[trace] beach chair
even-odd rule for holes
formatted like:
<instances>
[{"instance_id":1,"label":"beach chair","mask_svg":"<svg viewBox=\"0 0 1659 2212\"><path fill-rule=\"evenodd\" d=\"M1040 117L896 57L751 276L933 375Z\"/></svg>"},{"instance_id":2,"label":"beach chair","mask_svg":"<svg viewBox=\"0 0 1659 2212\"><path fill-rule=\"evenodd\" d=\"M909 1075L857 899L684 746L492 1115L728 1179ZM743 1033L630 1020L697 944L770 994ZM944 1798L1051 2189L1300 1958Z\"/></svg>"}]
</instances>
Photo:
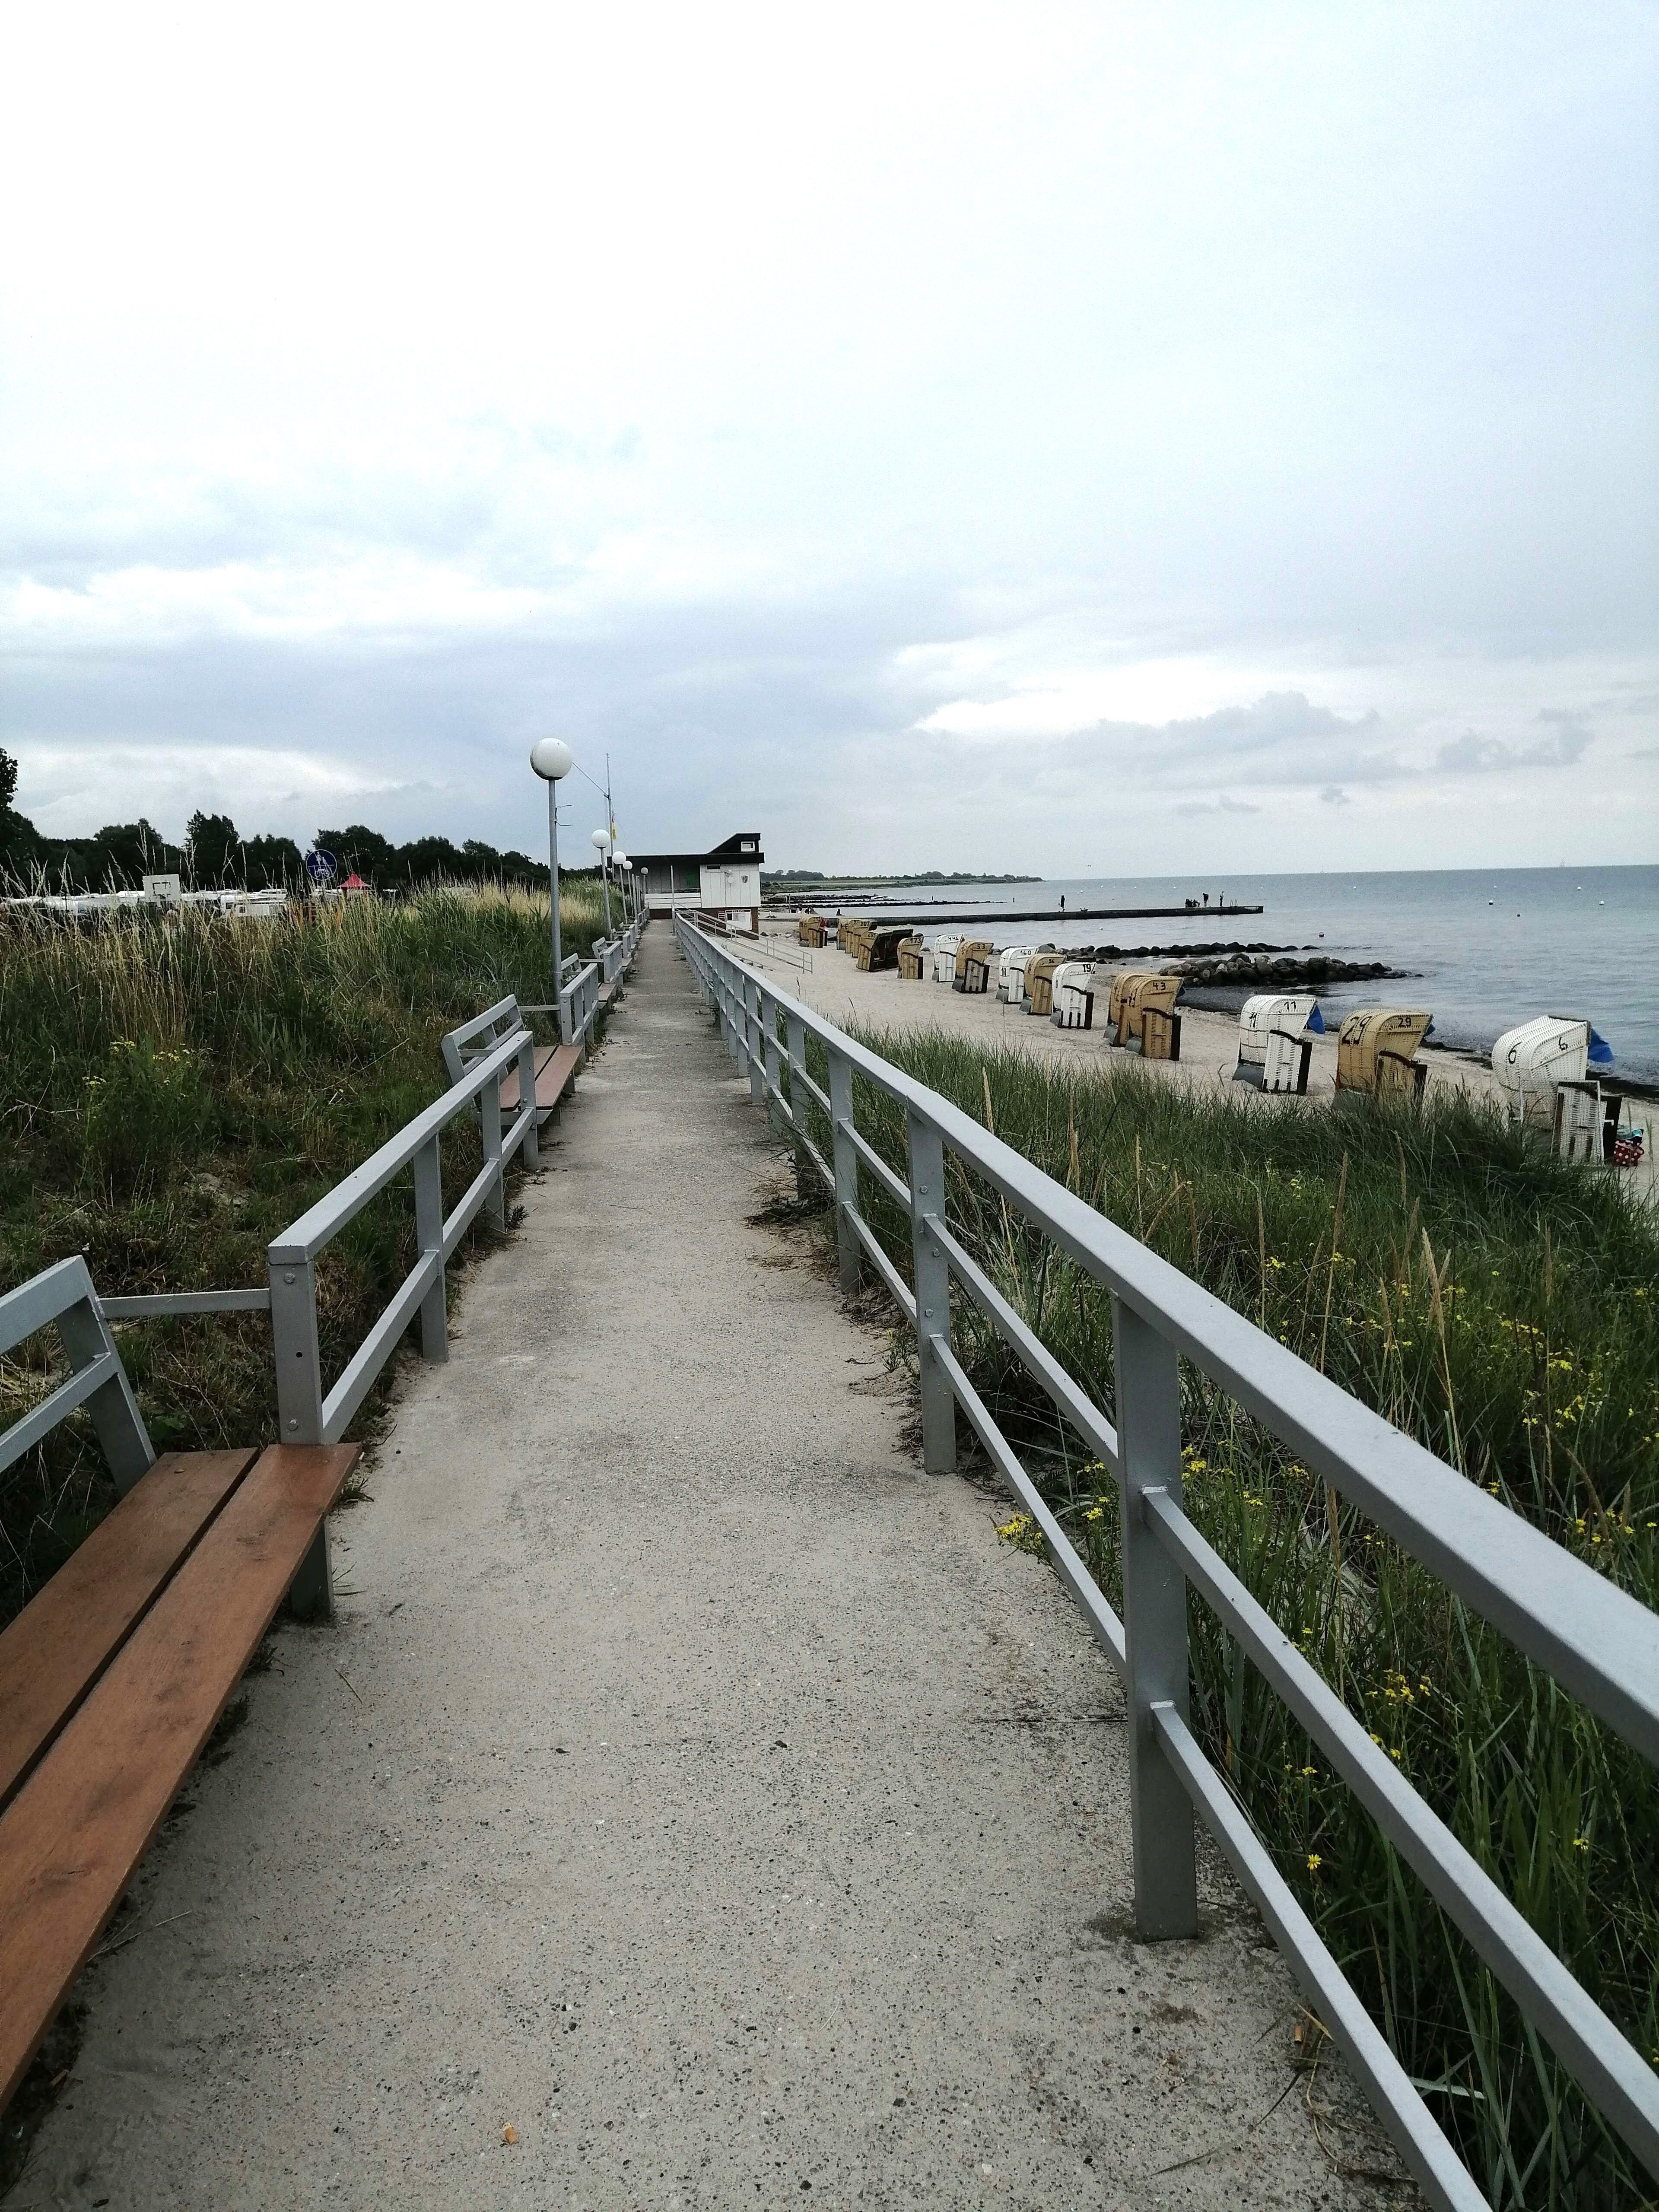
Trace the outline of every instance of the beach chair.
<instances>
[{"instance_id":1,"label":"beach chair","mask_svg":"<svg viewBox=\"0 0 1659 2212\"><path fill-rule=\"evenodd\" d=\"M1025 969L1025 1008L1029 1014L1042 1018L1050 1016L1053 1010L1053 979L1056 971L1066 963L1062 954L1048 951L1036 955L1027 963Z\"/></svg>"},{"instance_id":2,"label":"beach chair","mask_svg":"<svg viewBox=\"0 0 1659 2212\"><path fill-rule=\"evenodd\" d=\"M837 940L841 950L848 954L856 963L869 929L868 924L855 918L842 917L840 921Z\"/></svg>"},{"instance_id":3,"label":"beach chair","mask_svg":"<svg viewBox=\"0 0 1659 2212\"><path fill-rule=\"evenodd\" d=\"M1149 1060L1179 1061L1181 1054L1182 1018L1179 1012L1154 1006L1145 1008L1140 1017L1141 1057Z\"/></svg>"},{"instance_id":4,"label":"beach chair","mask_svg":"<svg viewBox=\"0 0 1659 2212\"><path fill-rule=\"evenodd\" d=\"M1247 999L1241 1012L1237 1061L1231 1079L1267 1092L1305 1095L1314 1036L1324 1030L1316 996L1312 993L1259 994Z\"/></svg>"},{"instance_id":5,"label":"beach chair","mask_svg":"<svg viewBox=\"0 0 1659 2212\"><path fill-rule=\"evenodd\" d=\"M902 938L897 948L896 962L898 975L902 980L926 980L927 969L927 952L924 940L920 935L909 934Z\"/></svg>"},{"instance_id":6,"label":"beach chair","mask_svg":"<svg viewBox=\"0 0 1659 2212\"><path fill-rule=\"evenodd\" d=\"M1120 1047L1138 1047L1146 1054L1145 1018L1149 1012L1167 1018L1172 1015L1184 980L1179 974L1146 970L1127 970L1115 980L1108 1008L1115 1015L1115 1041ZM1160 1032L1159 1045L1170 1047L1149 1056L1178 1058L1179 1042L1178 1024Z\"/></svg>"},{"instance_id":7,"label":"beach chair","mask_svg":"<svg viewBox=\"0 0 1659 2212\"><path fill-rule=\"evenodd\" d=\"M1565 1085L1599 1086L1590 1070L1612 1066L1613 1052L1586 1019L1545 1015L1517 1026L1499 1036L1492 1051L1491 1064L1512 1119L1555 1133L1564 1124L1557 1109L1559 1092Z\"/></svg>"},{"instance_id":8,"label":"beach chair","mask_svg":"<svg viewBox=\"0 0 1659 2212\"><path fill-rule=\"evenodd\" d=\"M802 945L821 949L827 943L828 926L823 917L817 915L804 915L799 919L798 927L798 940Z\"/></svg>"},{"instance_id":9,"label":"beach chair","mask_svg":"<svg viewBox=\"0 0 1659 2212\"><path fill-rule=\"evenodd\" d=\"M1416 1058L1417 1050L1433 1018L1427 1010L1360 1009L1348 1014L1338 1032L1337 1094L1419 1101L1426 1081L1426 1065Z\"/></svg>"},{"instance_id":10,"label":"beach chair","mask_svg":"<svg viewBox=\"0 0 1659 2212\"><path fill-rule=\"evenodd\" d=\"M895 926L869 927L865 933L857 956L857 966L866 972L884 970L896 968L898 948L908 934L902 927Z\"/></svg>"},{"instance_id":11,"label":"beach chair","mask_svg":"<svg viewBox=\"0 0 1659 2212\"><path fill-rule=\"evenodd\" d=\"M954 984L957 956L962 939L958 934L945 934L935 938L932 949L932 975L934 982Z\"/></svg>"},{"instance_id":12,"label":"beach chair","mask_svg":"<svg viewBox=\"0 0 1659 2212\"><path fill-rule=\"evenodd\" d=\"M1093 971L1088 962L1066 962L1054 970L1051 981L1051 1022L1060 1029L1085 1030L1091 1029L1094 1006Z\"/></svg>"},{"instance_id":13,"label":"beach chair","mask_svg":"<svg viewBox=\"0 0 1659 2212\"><path fill-rule=\"evenodd\" d=\"M954 991L971 995L984 994L988 989L994 956L989 940L963 939L958 945L952 985Z\"/></svg>"},{"instance_id":14,"label":"beach chair","mask_svg":"<svg viewBox=\"0 0 1659 2212\"><path fill-rule=\"evenodd\" d=\"M1026 965L1032 955L1032 948L1025 946L1009 946L1000 953L998 972L998 999L1006 1004L1022 1006L1024 996L1024 975Z\"/></svg>"}]
</instances>

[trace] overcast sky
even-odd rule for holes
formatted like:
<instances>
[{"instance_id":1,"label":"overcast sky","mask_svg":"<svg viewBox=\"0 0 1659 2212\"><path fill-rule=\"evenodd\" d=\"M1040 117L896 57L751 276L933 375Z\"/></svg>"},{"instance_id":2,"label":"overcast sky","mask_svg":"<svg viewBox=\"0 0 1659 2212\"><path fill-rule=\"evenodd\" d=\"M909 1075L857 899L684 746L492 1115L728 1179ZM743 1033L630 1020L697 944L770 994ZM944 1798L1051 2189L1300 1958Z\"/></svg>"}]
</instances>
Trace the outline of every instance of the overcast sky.
<instances>
[{"instance_id":1,"label":"overcast sky","mask_svg":"<svg viewBox=\"0 0 1659 2212\"><path fill-rule=\"evenodd\" d=\"M1659 12L1652 4L1139 6L360 9L13 8L0 34L0 741L21 759L20 806L57 835L146 814L172 836L198 805L307 840L323 821L537 846L545 818L525 750L553 730L598 774L610 748L623 841L641 852L759 828L776 864L1028 869L1048 874L1659 860ZM602 810L577 783L570 819L583 840Z\"/></svg>"}]
</instances>

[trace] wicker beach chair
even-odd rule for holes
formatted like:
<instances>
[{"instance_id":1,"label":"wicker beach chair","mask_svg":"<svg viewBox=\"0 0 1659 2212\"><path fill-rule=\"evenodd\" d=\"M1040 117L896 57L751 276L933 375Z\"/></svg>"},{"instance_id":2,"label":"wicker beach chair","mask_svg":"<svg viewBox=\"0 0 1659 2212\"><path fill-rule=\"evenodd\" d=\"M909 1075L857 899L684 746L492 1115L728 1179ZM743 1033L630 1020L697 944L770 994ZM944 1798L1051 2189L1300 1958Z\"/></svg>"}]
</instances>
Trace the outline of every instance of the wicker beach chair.
<instances>
[{"instance_id":1,"label":"wicker beach chair","mask_svg":"<svg viewBox=\"0 0 1659 2212\"><path fill-rule=\"evenodd\" d=\"M866 933L858 955L857 963L860 969L867 971L886 970L896 967L899 945L904 941L907 933L902 926L872 927Z\"/></svg>"},{"instance_id":2,"label":"wicker beach chair","mask_svg":"<svg viewBox=\"0 0 1659 2212\"><path fill-rule=\"evenodd\" d=\"M824 917L818 915L803 915L799 919L798 927L798 939L801 945L822 949L827 941L829 926Z\"/></svg>"},{"instance_id":3,"label":"wicker beach chair","mask_svg":"<svg viewBox=\"0 0 1659 2212\"><path fill-rule=\"evenodd\" d=\"M1032 955L1032 948L1026 946L1009 946L1001 952L999 962L997 997L1004 1003L1018 1006L1024 1004L1025 968Z\"/></svg>"},{"instance_id":4,"label":"wicker beach chair","mask_svg":"<svg viewBox=\"0 0 1659 2212\"><path fill-rule=\"evenodd\" d=\"M958 934L945 934L935 938L932 949L932 977L934 981L950 984L954 982L957 956L962 939Z\"/></svg>"},{"instance_id":5,"label":"wicker beach chair","mask_svg":"<svg viewBox=\"0 0 1659 2212\"><path fill-rule=\"evenodd\" d=\"M988 989L994 956L989 941L963 939L958 945L952 982L954 991L971 995L984 994Z\"/></svg>"},{"instance_id":6,"label":"wicker beach chair","mask_svg":"<svg viewBox=\"0 0 1659 2212\"><path fill-rule=\"evenodd\" d=\"M1046 1018L1053 1012L1053 976L1066 963L1064 956L1057 952L1042 952L1027 962L1025 971L1025 1003L1028 1014Z\"/></svg>"},{"instance_id":7,"label":"wicker beach chair","mask_svg":"<svg viewBox=\"0 0 1659 2212\"><path fill-rule=\"evenodd\" d=\"M1267 1092L1305 1095L1312 1048L1312 1033L1323 1030L1316 996L1312 993L1261 994L1248 998L1241 1012L1237 1060L1232 1079Z\"/></svg>"},{"instance_id":8,"label":"wicker beach chair","mask_svg":"<svg viewBox=\"0 0 1659 2212\"><path fill-rule=\"evenodd\" d=\"M896 961L898 975L903 980L925 980L927 971L927 952L925 942L920 935L909 934L902 938L897 948Z\"/></svg>"},{"instance_id":9,"label":"wicker beach chair","mask_svg":"<svg viewBox=\"0 0 1659 2212\"><path fill-rule=\"evenodd\" d=\"M1085 1030L1091 1028L1095 999L1092 967L1086 962L1066 962L1055 969L1051 979L1051 1022L1060 1029Z\"/></svg>"},{"instance_id":10,"label":"wicker beach chair","mask_svg":"<svg viewBox=\"0 0 1659 2212\"><path fill-rule=\"evenodd\" d=\"M1357 1009L1345 1018L1338 1033L1337 1095L1419 1101L1425 1084L1426 1066L1415 1054L1433 1017L1427 1010Z\"/></svg>"},{"instance_id":11,"label":"wicker beach chair","mask_svg":"<svg viewBox=\"0 0 1659 2212\"><path fill-rule=\"evenodd\" d=\"M1175 1059L1179 1055L1179 1023L1160 1029L1158 1052L1146 1054L1144 1018L1151 1012L1168 1019L1172 1016L1184 980L1179 974L1146 970L1128 970L1115 979L1109 1006L1115 1014L1115 1042L1121 1047L1139 1047L1146 1056Z\"/></svg>"}]
</instances>

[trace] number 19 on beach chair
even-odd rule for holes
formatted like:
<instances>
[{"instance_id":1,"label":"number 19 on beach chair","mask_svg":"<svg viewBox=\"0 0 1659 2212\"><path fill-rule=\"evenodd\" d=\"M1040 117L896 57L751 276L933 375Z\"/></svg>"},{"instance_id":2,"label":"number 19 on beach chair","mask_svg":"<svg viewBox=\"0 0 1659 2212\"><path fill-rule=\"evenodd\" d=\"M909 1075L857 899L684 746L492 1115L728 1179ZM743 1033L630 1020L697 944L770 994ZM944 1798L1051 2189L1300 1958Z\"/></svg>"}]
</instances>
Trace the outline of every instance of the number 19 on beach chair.
<instances>
[{"instance_id":1,"label":"number 19 on beach chair","mask_svg":"<svg viewBox=\"0 0 1659 2212\"><path fill-rule=\"evenodd\" d=\"M1092 969L1087 963L1068 961L1055 970L1051 981L1051 1023L1065 1030L1091 1030L1092 1024L1094 997Z\"/></svg>"}]
</instances>

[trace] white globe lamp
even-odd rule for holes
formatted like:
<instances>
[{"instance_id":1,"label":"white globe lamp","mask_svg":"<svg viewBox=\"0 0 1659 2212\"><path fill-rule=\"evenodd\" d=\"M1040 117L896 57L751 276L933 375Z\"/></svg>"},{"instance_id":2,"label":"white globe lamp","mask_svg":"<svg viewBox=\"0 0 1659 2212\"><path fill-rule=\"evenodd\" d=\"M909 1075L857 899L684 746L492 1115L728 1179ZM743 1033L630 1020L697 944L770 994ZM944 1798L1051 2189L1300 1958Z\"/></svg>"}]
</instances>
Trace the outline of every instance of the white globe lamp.
<instances>
[{"instance_id":1,"label":"white globe lamp","mask_svg":"<svg viewBox=\"0 0 1659 2212\"><path fill-rule=\"evenodd\" d=\"M550 900L554 1002L557 1008L557 1026L561 1043L568 1042L563 994L557 848L557 784L571 772L574 758L570 745L555 736L538 738L530 749L530 763L535 774L547 784L550 846Z\"/></svg>"}]
</instances>

